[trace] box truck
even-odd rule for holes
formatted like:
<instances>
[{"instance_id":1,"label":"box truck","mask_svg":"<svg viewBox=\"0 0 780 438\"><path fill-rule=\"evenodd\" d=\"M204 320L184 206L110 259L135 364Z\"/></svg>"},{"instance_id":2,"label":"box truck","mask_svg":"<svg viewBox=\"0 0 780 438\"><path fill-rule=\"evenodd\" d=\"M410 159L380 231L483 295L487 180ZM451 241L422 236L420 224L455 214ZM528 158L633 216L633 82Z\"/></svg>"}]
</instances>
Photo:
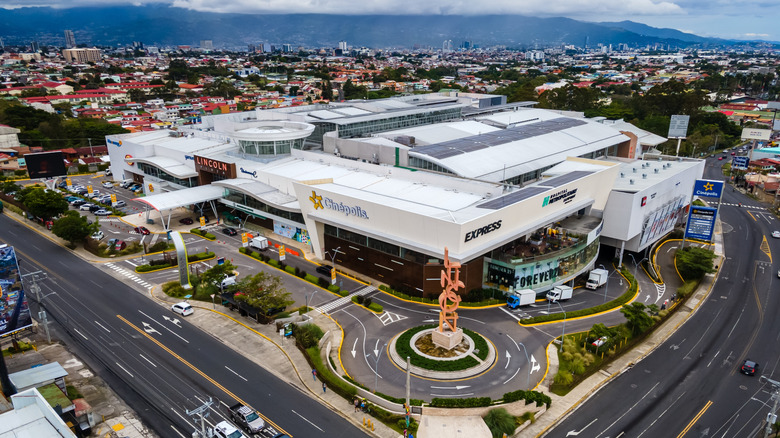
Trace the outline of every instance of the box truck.
<instances>
[{"instance_id":1,"label":"box truck","mask_svg":"<svg viewBox=\"0 0 780 438\"><path fill-rule=\"evenodd\" d=\"M266 237L258 236L260 237L256 237L252 238L248 245L251 247L259 250L263 250L266 249L269 245L268 240Z\"/></svg>"},{"instance_id":2,"label":"box truck","mask_svg":"<svg viewBox=\"0 0 780 438\"><path fill-rule=\"evenodd\" d=\"M536 298L536 293L532 290L520 290L512 293L507 296L507 306L511 309L515 309L521 306L529 305L534 303Z\"/></svg>"},{"instance_id":3,"label":"box truck","mask_svg":"<svg viewBox=\"0 0 780 438\"><path fill-rule=\"evenodd\" d=\"M586 283L586 289L594 290L602 286L606 283L609 272L605 269L595 269L590 272L588 279Z\"/></svg>"},{"instance_id":4,"label":"box truck","mask_svg":"<svg viewBox=\"0 0 780 438\"><path fill-rule=\"evenodd\" d=\"M554 287L546 293L546 297L550 302L554 302L571 299L573 290L570 286L560 285Z\"/></svg>"}]
</instances>

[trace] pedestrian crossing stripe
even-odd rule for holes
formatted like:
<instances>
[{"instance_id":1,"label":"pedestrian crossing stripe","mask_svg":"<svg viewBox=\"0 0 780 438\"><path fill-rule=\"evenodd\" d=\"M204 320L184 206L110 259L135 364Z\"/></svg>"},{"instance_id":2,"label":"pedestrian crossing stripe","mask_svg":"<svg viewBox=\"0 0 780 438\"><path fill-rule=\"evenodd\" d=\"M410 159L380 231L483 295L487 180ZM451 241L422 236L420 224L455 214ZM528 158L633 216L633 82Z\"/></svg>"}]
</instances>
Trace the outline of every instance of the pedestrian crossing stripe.
<instances>
[{"instance_id":1,"label":"pedestrian crossing stripe","mask_svg":"<svg viewBox=\"0 0 780 438\"><path fill-rule=\"evenodd\" d=\"M377 291L376 287L370 286L364 286L364 287L346 296L337 299L318 307L314 307L314 309L322 313L327 313L337 308L350 303L353 296L364 296L370 293Z\"/></svg>"}]
</instances>

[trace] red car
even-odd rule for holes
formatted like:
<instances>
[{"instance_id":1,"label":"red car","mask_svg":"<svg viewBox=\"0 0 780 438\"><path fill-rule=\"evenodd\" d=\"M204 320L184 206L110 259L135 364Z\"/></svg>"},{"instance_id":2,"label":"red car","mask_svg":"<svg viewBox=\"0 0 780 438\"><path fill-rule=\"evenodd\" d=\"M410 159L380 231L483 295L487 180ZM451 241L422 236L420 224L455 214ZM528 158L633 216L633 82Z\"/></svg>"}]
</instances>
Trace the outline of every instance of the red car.
<instances>
[{"instance_id":1,"label":"red car","mask_svg":"<svg viewBox=\"0 0 780 438\"><path fill-rule=\"evenodd\" d=\"M723 157L721 156L717 159L719 160L723 160Z\"/></svg>"},{"instance_id":2,"label":"red car","mask_svg":"<svg viewBox=\"0 0 780 438\"><path fill-rule=\"evenodd\" d=\"M150 233L150 232L146 227L140 226L142 227L135 227L134 230L137 233L143 235L149 235Z\"/></svg>"},{"instance_id":3,"label":"red car","mask_svg":"<svg viewBox=\"0 0 780 438\"><path fill-rule=\"evenodd\" d=\"M187 217L186 217L179 220L179 223L186 225L188 225L193 224L193 220L191 218Z\"/></svg>"}]
</instances>

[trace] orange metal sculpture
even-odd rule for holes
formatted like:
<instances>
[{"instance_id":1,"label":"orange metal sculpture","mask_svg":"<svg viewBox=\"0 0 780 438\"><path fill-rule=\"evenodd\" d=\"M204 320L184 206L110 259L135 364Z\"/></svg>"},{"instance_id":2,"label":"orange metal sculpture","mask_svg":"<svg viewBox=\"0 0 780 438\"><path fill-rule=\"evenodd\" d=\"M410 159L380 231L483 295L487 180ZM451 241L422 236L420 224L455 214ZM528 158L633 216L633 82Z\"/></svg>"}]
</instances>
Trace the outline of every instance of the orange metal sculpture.
<instances>
[{"instance_id":1,"label":"orange metal sculpture","mask_svg":"<svg viewBox=\"0 0 780 438\"><path fill-rule=\"evenodd\" d=\"M457 332L457 322L458 316L456 311L459 306L461 299L456 293L457 290L464 287L464 283L459 278L461 264L456 262L451 262L448 257L448 250L445 246L444 257L444 268L441 273L441 284L444 289L439 298L439 303L441 310L439 318L439 326L438 331L444 333L445 324L452 332Z\"/></svg>"}]
</instances>

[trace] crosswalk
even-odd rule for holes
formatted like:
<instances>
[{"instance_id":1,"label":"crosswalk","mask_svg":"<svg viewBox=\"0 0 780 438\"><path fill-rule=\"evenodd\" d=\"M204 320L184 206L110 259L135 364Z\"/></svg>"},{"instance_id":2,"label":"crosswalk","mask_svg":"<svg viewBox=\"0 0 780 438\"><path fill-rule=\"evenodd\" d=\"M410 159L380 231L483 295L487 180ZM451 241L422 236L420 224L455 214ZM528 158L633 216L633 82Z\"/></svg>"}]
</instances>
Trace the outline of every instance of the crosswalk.
<instances>
[{"instance_id":1,"label":"crosswalk","mask_svg":"<svg viewBox=\"0 0 780 438\"><path fill-rule=\"evenodd\" d=\"M749 205L745 204L735 203L720 203L720 206L727 206L738 207L756 210L767 210L767 208L765 207ZM710 204L713 206L717 206L719 204L716 202Z\"/></svg>"},{"instance_id":2,"label":"crosswalk","mask_svg":"<svg viewBox=\"0 0 780 438\"><path fill-rule=\"evenodd\" d=\"M364 296L378 290L374 287L369 285L362 288L344 297L339 298L323 305L318 307L314 307L314 309L322 313L328 313L335 309L350 303L353 296Z\"/></svg>"},{"instance_id":3,"label":"crosswalk","mask_svg":"<svg viewBox=\"0 0 780 438\"><path fill-rule=\"evenodd\" d=\"M108 263L104 265L113 270L118 274L125 277L130 280L131 280L148 289L152 289L153 285L143 280L139 277L133 272L112 263Z\"/></svg>"}]
</instances>

